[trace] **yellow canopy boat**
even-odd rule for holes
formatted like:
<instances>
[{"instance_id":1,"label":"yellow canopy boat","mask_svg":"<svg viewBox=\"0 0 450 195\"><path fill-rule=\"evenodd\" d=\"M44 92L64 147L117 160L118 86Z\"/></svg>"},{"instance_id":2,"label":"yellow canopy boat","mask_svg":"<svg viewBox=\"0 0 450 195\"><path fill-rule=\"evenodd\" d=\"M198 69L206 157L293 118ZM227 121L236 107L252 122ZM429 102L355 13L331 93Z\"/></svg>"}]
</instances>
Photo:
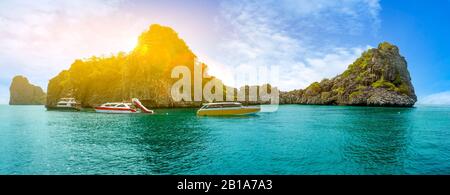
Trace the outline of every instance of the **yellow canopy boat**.
<instances>
[{"instance_id":1,"label":"yellow canopy boat","mask_svg":"<svg viewBox=\"0 0 450 195\"><path fill-rule=\"evenodd\" d=\"M203 106L197 111L197 115L202 116L216 116L237 115L245 115L252 114L256 113L260 111L260 107L250 107L244 106L240 103L236 102L222 102L220 103L208 103Z\"/></svg>"}]
</instances>

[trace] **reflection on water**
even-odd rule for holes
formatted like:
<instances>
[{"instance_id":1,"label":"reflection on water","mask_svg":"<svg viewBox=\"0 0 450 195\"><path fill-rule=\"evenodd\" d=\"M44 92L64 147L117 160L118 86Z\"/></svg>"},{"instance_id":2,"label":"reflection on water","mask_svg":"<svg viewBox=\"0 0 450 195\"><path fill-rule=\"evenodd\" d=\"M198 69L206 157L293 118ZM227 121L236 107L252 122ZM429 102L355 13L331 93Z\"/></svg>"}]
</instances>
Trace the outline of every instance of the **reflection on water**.
<instances>
[{"instance_id":1,"label":"reflection on water","mask_svg":"<svg viewBox=\"0 0 450 195\"><path fill-rule=\"evenodd\" d=\"M152 115L139 114L131 115L98 114L94 112L47 112L43 107L29 106L0 106L0 173L5 174L450 174L450 133L447 129L450 125L450 108L435 107L399 108L381 108L289 105L280 107L277 112L235 117L197 117L194 109L184 109L156 110L158 114Z\"/></svg>"},{"instance_id":2,"label":"reflection on water","mask_svg":"<svg viewBox=\"0 0 450 195\"><path fill-rule=\"evenodd\" d=\"M209 116L197 116L198 119L203 119L214 118L231 119L246 119L258 117L260 115L254 114L250 115L225 115Z\"/></svg>"}]
</instances>

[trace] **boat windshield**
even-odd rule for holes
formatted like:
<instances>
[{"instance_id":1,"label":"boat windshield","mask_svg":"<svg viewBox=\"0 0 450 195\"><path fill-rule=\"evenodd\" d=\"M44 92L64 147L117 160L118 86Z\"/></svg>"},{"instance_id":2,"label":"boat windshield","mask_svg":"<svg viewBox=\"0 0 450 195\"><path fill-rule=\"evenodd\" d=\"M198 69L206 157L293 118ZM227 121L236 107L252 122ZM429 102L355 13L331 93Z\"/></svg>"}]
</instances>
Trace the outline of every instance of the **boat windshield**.
<instances>
[{"instance_id":1,"label":"boat windshield","mask_svg":"<svg viewBox=\"0 0 450 195\"><path fill-rule=\"evenodd\" d=\"M222 108L222 105L218 104L211 104L213 105L208 105L207 104L206 109L217 108Z\"/></svg>"},{"instance_id":2,"label":"boat windshield","mask_svg":"<svg viewBox=\"0 0 450 195\"><path fill-rule=\"evenodd\" d=\"M239 104L222 104L222 107L240 107L243 105Z\"/></svg>"},{"instance_id":3,"label":"boat windshield","mask_svg":"<svg viewBox=\"0 0 450 195\"><path fill-rule=\"evenodd\" d=\"M200 108L202 109L206 109L223 108L229 108L233 107L237 108L242 107L242 105L238 103L224 103L222 104L212 104L204 105L204 106Z\"/></svg>"}]
</instances>

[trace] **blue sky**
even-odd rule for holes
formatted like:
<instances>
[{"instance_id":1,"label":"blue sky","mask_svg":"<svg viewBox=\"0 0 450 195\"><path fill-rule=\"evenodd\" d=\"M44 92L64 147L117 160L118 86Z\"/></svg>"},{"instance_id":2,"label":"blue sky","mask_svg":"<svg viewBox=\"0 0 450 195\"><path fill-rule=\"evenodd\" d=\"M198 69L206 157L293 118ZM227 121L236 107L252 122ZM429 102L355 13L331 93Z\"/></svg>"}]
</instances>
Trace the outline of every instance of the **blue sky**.
<instances>
[{"instance_id":1,"label":"blue sky","mask_svg":"<svg viewBox=\"0 0 450 195\"><path fill-rule=\"evenodd\" d=\"M376 40L387 40L393 42L401 48L401 53L406 57L409 64L409 69L418 95L424 99L428 95L450 90L450 15L449 11L450 5L450 1L446 0L432 2L423 0L415 1L408 1L402 0L400 1L382 1L383 10L380 15L383 23L379 36ZM450 96L447 96L445 101L449 102Z\"/></svg>"},{"instance_id":2,"label":"blue sky","mask_svg":"<svg viewBox=\"0 0 450 195\"><path fill-rule=\"evenodd\" d=\"M136 43L138 35L151 24L156 23L172 27L187 43L198 57L209 65L211 74L221 78L227 84L237 86L241 83L234 83L233 70L244 68L253 69L266 66L280 66L280 78L275 84L284 90L303 88L312 82L338 75L367 48L376 47L380 41L388 41L399 46L402 55L406 57L419 100L424 103L435 103L450 102L450 42L449 38L450 32L450 0L430 1L421 0L415 1L398 0L394 1L374 0L260 0L256 1L220 0L140 0L114 0L110 1L98 0L60 1L49 0L25 1L5 0L0 2L0 71L0 103L7 103L9 96L8 90L12 77L18 74L25 75L31 82L46 88L48 80L62 70L67 69L75 59L130 51ZM258 79L257 83L266 82Z\"/></svg>"}]
</instances>

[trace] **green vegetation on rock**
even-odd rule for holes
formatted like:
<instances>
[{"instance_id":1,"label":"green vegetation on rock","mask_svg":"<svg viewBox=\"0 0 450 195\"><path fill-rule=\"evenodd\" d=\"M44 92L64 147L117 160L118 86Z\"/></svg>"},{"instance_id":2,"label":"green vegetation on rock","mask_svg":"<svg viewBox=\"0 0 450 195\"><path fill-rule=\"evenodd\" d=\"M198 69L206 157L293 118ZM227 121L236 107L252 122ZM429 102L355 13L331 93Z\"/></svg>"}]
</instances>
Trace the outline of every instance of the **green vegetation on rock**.
<instances>
[{"instance_id":1,"label":"green vegetation on rock","mask_svg":"<svg viewBox=\"0 0 450 195\"><path fill-rule=\"evenodd\" d=\"M309 90L315 94L319 93L321 91L321 87L319 83L317 82L312 83L307 89L308 90Z\"/></svg>"},{"instance_id":2,"label":"green vegetation on rock","mask_svg":"<svg viewBox=\"0 0 450 195\"><path fill-rule=\"evenodd\" d=\"M386 88L392 90L394 90L396 88L394 84L388 81L384 80L383 76L382 78L372 84L372 87L377 88Z\"/></svg>"},{"instance_id":3,"label":"green vegetation on rock","mask_svg":"<svg viewBox=\"0 0 450 195\"><path fill-rule=\"evenodd\" d=\"M344 87L340 87L332 91L334 92L338 94L338 95L342 95L345 91L345 88Z\"/></svg>"}]
</instances>

